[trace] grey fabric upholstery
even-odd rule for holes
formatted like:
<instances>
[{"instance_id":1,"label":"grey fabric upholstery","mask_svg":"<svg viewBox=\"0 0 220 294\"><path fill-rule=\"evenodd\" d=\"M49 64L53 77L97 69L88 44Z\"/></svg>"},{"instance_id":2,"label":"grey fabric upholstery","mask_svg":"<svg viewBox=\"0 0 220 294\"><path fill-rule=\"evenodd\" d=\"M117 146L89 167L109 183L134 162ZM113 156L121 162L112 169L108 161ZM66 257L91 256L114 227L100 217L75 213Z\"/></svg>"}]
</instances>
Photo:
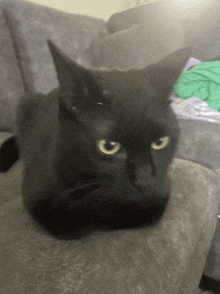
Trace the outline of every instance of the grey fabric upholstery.
<instances>
[{"instance_id":1,"label":"grey fabric upholstery","mask_svg":"<svg viewBox=\"0 0 220 294\"><path fill-rule=\"evenodd\" d=\"M208 1L204 0L198 1L187 1L165 0L146 4L112 15L109 20L107 26L109 33L114 33L120 31L126 30L137 24L144 24L147 26L152 23L154 27L165 28L165 38L167 38L167 44L171 39L171 44L175 42L181 46L192 46L193 57L194 56L204 61L212 59L219 55L220 41L220 36L219 32L220 28L219 18L220 10L220 1ZM158 34L156 30L154 34Z\"/></svg>"},{"instance_id":2,"label":"grey fabric upholstery","mask_svg":"<svg viewBox=\"0 0 220 294\"><path fill-rule=\"evenodd\" d=\"M135 293L194 294L201 292L198 287L217 222L219 189L219 134L219 127L209 123L203 125L190 122L181 122L182 137L177 154L180 159L176 159L170 169L172 184L172 191L170 201L162 221L153 227L132 230L111 232L98 232L82 240L60 241L49 237L33 223L23 207L21 197L21 187L23 164L21 160L5 174L0 174L0 213L1 241L3 250L1 281L1 292L10 294L31 293L36 294L101 293L124 294ZM0 131L4 131L4 127L12 132L18 96L26 90L46 93L57 86L55 71L45 39L50 37L72 58L90 66L114 68L139 68L154 62L180 48L185 46L185 33L175 20L163 28L155 21L147 25L142 16L137 23L138 16L135 11L128 26L126 13L132 16L132 10L111 17L108 23L109 35L105 22L84 16L67 14L33 4L14 0L4 4L4 11L7 21L1 15L0 42L4 49L1 53L0 64L4 64L0 71L0 80L4 85L0 87L4 94L0 98L2 105L0 111L8 111L9 115L3 120L0 116ZM0 133L0 144L9 136L14 134ZM166 35L167 27L174 33ZM12 106L8 101L8 97L12 97ZM14 96L10 96L12 89Z\"/></svg>"},{"instance_id":3,"label":"grey fabric upholstery","mask_svg":"<svg viewBox=\"0 0 220 294\"><path fill-rule=\"evenodd\" d=\"M88 17L81 15L74 15L65 13L52 9L31 3L19 1L12 1L5 5L5 13L12 32L13 32L14 41L16 44L20 65L22 69L24 83L27 91L34 91L46 94L58 85L57 83L55 70L46 41L49 38L53 39L57 45L61 44L62 48L66 49L68 54L74 59L85 50L89 47L91 40L99 35L107 35L105 22L101 20Z\"/></svg>"},{"instance_id":4,"label":"grey fabric upholstery","mask_svg":"<svg viewBox=\"0 0 220 294\"><path fill-rule=\"evenodd\" d=\"M13 45L13 41L11 37L10 31L6 23L5 17L1 8L4 4L0 2L0 131L10 131L15 130L15 118L16 108L19 100L24 93L24 88L22 79L16 56L15 50Z\"/></svg>"}]
</instances>

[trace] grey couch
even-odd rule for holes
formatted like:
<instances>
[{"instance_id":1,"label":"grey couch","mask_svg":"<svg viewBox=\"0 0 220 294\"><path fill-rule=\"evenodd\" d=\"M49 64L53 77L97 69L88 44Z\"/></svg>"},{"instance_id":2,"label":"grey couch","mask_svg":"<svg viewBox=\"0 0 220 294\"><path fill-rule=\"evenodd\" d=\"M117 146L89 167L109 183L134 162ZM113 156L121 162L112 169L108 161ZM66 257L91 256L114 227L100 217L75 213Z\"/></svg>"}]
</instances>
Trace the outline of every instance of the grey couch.
<instances>
[{"instance_id":1,"label":"grey couch","mask_svg":"<svg viewBox=\"0 0 220 294\"><path fill-rule=\"evenodd\" d=\"M215 124L181 120L180 123L182 134L177 155L170 169L172 188L171 198L163 219L156 225L144 229L96 233L82 240L62 241L51 238L37 228L23 208L21 200L22 158L6 174L0 174L0 203L1 243L3 250L1 265L0 286L2 293L49 293L59 294L68 293L112 293L116 294L143 293L155 294L160 293L170 294L177 293L200 293L199 284L203 273L210 274L213 269L213 263L204 269L216 226L218 211L220 158L219 154L220 128ZM191 44L194 56L204 60L213 58L219 55L216 23L212 21L220 11L220 7L218 3L203 7L194 7L194 18L184 7L176 6L172 2L154 3L113 15L108 22L80 15L67 14L44 7L15 0L16 1L1 1L0 20L0 144L15 133L16 127L15 117L17 104L25 92L48 92L58 85L54 67L46 42L48 36L71 57L79 62L89 66L126 69L131 68L140 68L155 62L178 49Z\"/></svg>"}]
</instances>

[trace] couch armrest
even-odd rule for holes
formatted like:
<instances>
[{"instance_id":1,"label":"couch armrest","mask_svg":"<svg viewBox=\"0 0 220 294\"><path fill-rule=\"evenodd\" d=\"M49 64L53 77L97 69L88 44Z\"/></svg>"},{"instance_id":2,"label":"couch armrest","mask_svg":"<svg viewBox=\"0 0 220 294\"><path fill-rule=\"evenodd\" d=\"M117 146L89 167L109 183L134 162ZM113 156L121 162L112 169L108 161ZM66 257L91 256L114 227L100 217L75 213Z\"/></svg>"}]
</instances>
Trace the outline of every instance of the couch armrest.
<instances>
[{"instance_id":1,"label":"couch armrest","mask_svg":"<svg viewBox=\"0 0 220 294\"><path fill-rule=\"evenodd\" d=\"M17 49L17 54L23 74L23 80L27 91L31 91L40 92L45 94L49 92L58 85L56 74L51 55L46 41L49 38L53 39L72 59L76 59L76 57L89 47L92 39L100 35L107 35L106 22L102 20L82 15L76 15L67 13L39 5L23 1L12 0L5 7L5 13L9 24L10 30L13 35L15 44Z\"/></svg>"},{"instance_id":2,"label":"couch armrest","mask_svg":"<svg viewBox=\"0 0 220 294\"><path fill-rule=\"evenodd\" d=\"M176 157L188 160L199 164L207 167L213 170L220 168L220 124L214 123L198 120L190 120L180 119L179 123L181 131L181 135Z\"/></svg>"},{"instance_id":3,"label":"couch armrest","mask_svg":"<svg viewBox=\"0 0 220 294\"><path fill-rule=\"evenodd\" d=\"M25 92L19 65L17 61L12 37L8 28L4 13L3 13L2 9L4 2L0 4L0 131L15 131L16 109L18 102L20 98Z\"/></svg>"},{"instance_id":4,"label":"couch armrest","mask_svg":"<svg viewBox=\"0 0 220 294\"><path fill-rule=\"evenodd\" d=\"M175 160L170 171L172 186L171 198L162 221L153 226L140 229L126 230L111 232L97 232L83 239L66 241L58 240L48 236L33 223L22 206L21 195L22 162L18 162L11 170L4 175L0 175L1 207L0 211L1 241L3 250L1 266L1 289L3 293L14 294L20 294L27 293L40 294L44 292L48 294L73 293L115 294L148 293L155 294L159 293L168 294L179 293L184 294L197 293L206 258L217 222L217 212L216 199L219 187L219 183L212 171L184 160Z\"/></svg>"}]
</instances>

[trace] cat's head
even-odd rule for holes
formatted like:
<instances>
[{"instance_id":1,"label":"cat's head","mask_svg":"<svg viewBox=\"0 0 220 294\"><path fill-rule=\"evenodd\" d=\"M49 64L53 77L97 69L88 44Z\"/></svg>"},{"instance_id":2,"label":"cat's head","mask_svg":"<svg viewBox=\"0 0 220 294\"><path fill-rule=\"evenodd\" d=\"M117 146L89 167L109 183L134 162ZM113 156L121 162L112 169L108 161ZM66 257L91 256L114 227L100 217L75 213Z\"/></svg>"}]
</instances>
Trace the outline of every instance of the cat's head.
<instances>
[{"instance_id":1,"label":"cat's head","mask_svg":"<svg viewBox=\"0 0 220 294\"><path fill-rule=\"evenodd\" d=\"M53 43L49 41L49 46L53 57L60 86L59 91L59 132L57 146L57 158L56 167L60 192L64 198L68 197L73 214L78 215L78 222L80 226L80 218L83 224L95 224L101 227L118 228L130 227L145 224L161 216L166 206L170 191L170 185L167 171L176 151L179 135L179 129L177 120L171 109L169 97L174 84L190 54L190 49L179 50L155 64L140 70L132 70L126 71L89 69L75 63L59 50Z\"/></svg>"}]
</instances>

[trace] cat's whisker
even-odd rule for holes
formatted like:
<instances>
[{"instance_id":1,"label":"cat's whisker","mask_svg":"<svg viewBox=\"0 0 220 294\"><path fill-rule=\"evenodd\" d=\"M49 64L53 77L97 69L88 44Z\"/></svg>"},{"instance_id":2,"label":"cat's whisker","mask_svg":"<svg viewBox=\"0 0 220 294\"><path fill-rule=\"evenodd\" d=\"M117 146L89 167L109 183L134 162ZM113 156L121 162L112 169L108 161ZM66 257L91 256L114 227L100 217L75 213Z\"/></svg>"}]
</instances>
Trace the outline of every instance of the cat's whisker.
<instances>
[{"instance_id":1,"label":"cat's whisker","mask_svg":"<svg viewBox=\"0 0 220 294\"><path fill-rule=\"evenodd\" d=\"M86 184L85 183L81 183L77 184L76 185L75 187L64 192L63 193L63 197L69 197L70 195L74 197L74 200L77 200L98 189L101 187L101 183L91 182Z\"/></svg>"}]
</instances>

